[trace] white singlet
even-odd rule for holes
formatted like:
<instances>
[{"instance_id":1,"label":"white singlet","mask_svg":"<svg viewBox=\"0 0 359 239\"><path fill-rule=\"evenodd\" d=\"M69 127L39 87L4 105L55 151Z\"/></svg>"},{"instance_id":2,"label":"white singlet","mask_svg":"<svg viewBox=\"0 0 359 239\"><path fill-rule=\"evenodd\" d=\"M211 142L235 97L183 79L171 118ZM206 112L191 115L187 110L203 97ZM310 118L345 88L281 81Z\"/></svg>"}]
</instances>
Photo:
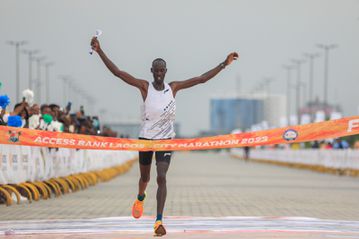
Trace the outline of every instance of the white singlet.
<instances>
[{"instance_id":1,"label":"white singlet","mask_svg":"<svg viewBox=\"0 0 359 239\"><path fill-rule=\"evenodd\" d=\"M149 139L165 139L174 138L175 134L174 129L175 114L176 106L171 87L166 83L164 83L164 89L160 91L155 89L152 83L149 83L147 97L144 102L141 108L142 122L140 133L139 137Z\"/></svg>"}]
</instances>

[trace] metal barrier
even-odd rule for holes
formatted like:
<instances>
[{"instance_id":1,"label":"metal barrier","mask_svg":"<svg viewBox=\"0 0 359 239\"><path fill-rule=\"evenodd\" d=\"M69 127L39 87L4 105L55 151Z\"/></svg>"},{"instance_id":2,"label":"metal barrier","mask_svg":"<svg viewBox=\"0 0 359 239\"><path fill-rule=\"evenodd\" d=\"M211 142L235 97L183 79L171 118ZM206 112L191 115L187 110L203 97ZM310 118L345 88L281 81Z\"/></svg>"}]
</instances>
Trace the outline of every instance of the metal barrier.
<instances>
[{"instance_id":1,"label":"metal barrier","mask_svg":"<svg viewBox=\"0 0 359 239\"><path fill-rule=\"evenodd\" d=\"M289 149L267 149L263 150L259 149L252 149L250 152L250 160L254 160L260 162L264 162L279 165L315 170L316 171L332 173L343 175L359 176L359 150L353 150L349 149L345 150L341 150L311 149L293 150ZM231 149L231 155L235 157L243 158L243 149Z\"/></svg>"},{"instance_id":2,"label":"metal barrier","mask_svg":"<svg viewBox=\"0 0 359 239\"><path fill-rule=\"evenodd\" d=\"M5 145L0 145L0 202L10 206L15 199L19 204L22 198L26 198L29 202L36 201L40 199L47 199L53 196L57 197L63 194L80 190L104 181L108 181L114 177L129 170L137 156L137 152L121 151L87 150L81 150L61 148L57 149L53 148Z\"/></svg>"}]
</instances>

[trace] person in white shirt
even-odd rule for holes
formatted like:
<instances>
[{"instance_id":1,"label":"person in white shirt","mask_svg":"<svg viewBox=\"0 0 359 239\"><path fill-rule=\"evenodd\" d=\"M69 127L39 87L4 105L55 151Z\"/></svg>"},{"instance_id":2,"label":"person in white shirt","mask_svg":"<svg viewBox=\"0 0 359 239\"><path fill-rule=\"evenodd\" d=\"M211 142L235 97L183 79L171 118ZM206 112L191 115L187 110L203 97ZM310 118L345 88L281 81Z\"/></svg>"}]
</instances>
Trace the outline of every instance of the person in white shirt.
<instances>
[{"instance_id":1,"label":"person in white shirt","mask_svg":"<svg viewBox=\"0 0 359 239\"><path fill-rule=\"evenodd\" d=\"M151 70L154 79L152 83L145 80L139 79L120 69L108 58L101 48L97 38L93 37L91 41L91 48L96 51L108 69L116 76L128 84L133 86L139 89L143 99L142 112L142 122L140 134L140 139L149 140L170 139L174 138L175 134L173 124L174 124L176 107L175 102L175 97L178 91L206 82L215 76L228 65L238 58L238 54L235 52L229 54L223 62L207 72L197 77L182 81L174 81L167 84L164 80L167 70L166 63L163 59L158 58L153 61ZM154 230L155 235L160 236L165 235L166 231L162 221L162 217L167 193L166 180L166 176L170 163L172 152L168 151L155 151L157 172L157 180L158 188L156 197L157 199L157 215ZM150 173L152 158L154 152L139 152L140 175L138 195L132 207L132 216L139 219L143 213L143 203L146 196L145 191L150 178Z\"/></svg>"},{"instance_id":2,"label":"person in white shirt","mask_svg":"<svg viewBox=\"0 0 359 239\"><path fill-rule=\"evenodd\" d=\"M40 108L38 104L33 104L30 108L30 115L31 115L29 119L29 128L32 129L38 129L40 125L41 114L40 113Z\"/></svg>"}]
</instances>

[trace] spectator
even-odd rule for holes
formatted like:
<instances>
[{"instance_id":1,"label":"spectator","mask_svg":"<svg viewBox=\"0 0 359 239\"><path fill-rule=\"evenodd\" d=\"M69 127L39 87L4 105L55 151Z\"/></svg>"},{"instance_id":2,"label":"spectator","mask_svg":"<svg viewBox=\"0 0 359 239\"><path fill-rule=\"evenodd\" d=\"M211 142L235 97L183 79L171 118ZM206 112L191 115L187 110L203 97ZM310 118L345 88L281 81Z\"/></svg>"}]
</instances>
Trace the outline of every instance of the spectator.
<instances>
[{"instance_id":1,"label":"spectator","mask_svg":"<svg viewBox=\"0 0 359 239\"><path fill-rule=\"evenodd\" d=\"M53 120L56 121L58 120L60 113L60 107L58 105L54 104L50 104L49 107L51 111L52 117L53 115Z\"/></svg>"},{"instance_id":2,"label":"spectator","mask_svg":"<svg viewBox=\"0 0 359 239\"><path fill-rule=\"evenodd\" d=\"M28 111L29 107L27 103L24 99L22 102L15 105L14 108L13 113L12 111L10 115L13 116L17 115L21 117L22 119L22 123L21 127L24 128L28 128L29 120L29 113Z\"/></svg>"},{"instance_id":3,"label":"spectator","mask_svg":"<svg viewBox=\"0 0 359 239\"><path fill-rule=\"evenodd\" d=\"M63 128L62 124L58 121L58 119L60 108L58 105L54 104L50 104L49 106L50 110L50 112L49 112L52 117L52 120L49 126L48 130L51 131L61 132Z\"/></svg>"},{"instance_id":4,"label":"spectator","mask_svg":"<svg viewBox=\"0 0 359 239\"><path fill-rule=\"evenodd\" d=\"M326 143L324 148L327 149L333 149L333 146L331 142L328 142Z\"/></svg>"},{"instance_id":5,"label":"spectator","mask_svg":"<svg viewBox=\"0 0 359 239\"><path fill-rule=\"evenodd\" d=\"M40 109L41 111L41 113L42 115L47 114L51 114L52 112L51 111L51 107L50 109L49 105L45 104L42 104Z\"/></svg>"},{"instance_id":6,"label":"spectator","mask_svg":"<svg viewBox=\"0 0 359 239\"><path fill-rule=\"evenodd\" d=\"M29 112L30 117L29 118L29 128L32 129L38 129L40 125L41 114L40 113L40 108L38 104L35 104L31 106Z\"/></svg>"},{"instance_id":7,"label":"spectator","mask_svg":"<svg viewBox=\"0 0 359 239\"><path fill-rule=\"evenodd\" d=\"M40 109L41 111L40 125L39 125L38 129L43 130L49 131L53 131L53 129L51 125L52 120L53 120L51 108L46 104L42 104Z\"/></svg>"},{"instance_id":8,"label":"spectator","mask_svg":"<svg viewBox=\"0 0 359 239\"><path fill-rule=\"evenodd\" d=\"M5 108L1 108L0 115L0 125L5 125L7 124L6 117L7 119L6 114L7 116Z\"/></svg>"},{"instance_id":9,"label":"spectator","mask_svg":"<svg viewBox=\"0 0 359 239\"><path fill-rule=\"evenodd\" d=\"M244 152L244 158L246 161L249 160L250 154L250 147L249 146L246 146L243 148Z\"/></svg>"},{"instance_id":10,"label":"spectator","mask_svg":"<svg viewBox=\"0 0 359 239\"><path fill-rule=\"evenodd\" d=\"M348 149L349 147L349 143L347 141L343 140L340 138L336 139L335 138L333 145L333 149Z\"/></svg>"},{"instance_id":11,"label":"spectator","mask_svg":"<svg viewBox=\"0 0 359 239\"><path fill-rule=\"evenodd\" d=\"M355 149L359 150L359 141L356 141L354 144L354 149Z\"/></svg>"},{"instance_id":12,"label":"spectator","mask_svg":"<svg viewBox=\"0 0 359 239\"><path fill-rule=\"evenodd\" d=\"M33 92L29 90L23 92L24 96L23 101L15 105L14 110L10 113L6 113L6 108L10 101L9 97L5 95L0 96L0 125L9 125L8 120L9 116L11 116L12 122L16 120L17 125L26 128L41 130L64 132L73 133L78 133L90 135L100 135L112 137L117 137L117 133L113 131L108 127L104 127L103 133L101 130L100 121L98 116L93 116L93 117L85 115L85 111L83 106L81 106L79 111L73 114L70 114L71 108L71 103L70 101L64 110L58 104L42 104L41 107L37 104L32 104L31 108L28 102L33 102Z\"/></svg>"},{"instance_id":13,"label":"spectator","mask_svg":"<svg viewBox=\"0 0 359 239\"><path fill-rule=\"evenodd\" d=\"M8 96L6 95L1 95L0 98L0 125L6 125L7 123L7 117L10 115L6 113L6 107L10 104L10 100ZM1 83L0 81L0 85L1 87Z\"/></svg>"},{"instance_id":14,"label":"spectator","mask_svg":"<svg viewBox=\"0 0 359 239\"><path fill-rule=\"evenodd\" d=\"M320 145L318 141L313 141L315 142L312 142L311 148L314 149L319 149Z\"/></svg>"}]
</instances>

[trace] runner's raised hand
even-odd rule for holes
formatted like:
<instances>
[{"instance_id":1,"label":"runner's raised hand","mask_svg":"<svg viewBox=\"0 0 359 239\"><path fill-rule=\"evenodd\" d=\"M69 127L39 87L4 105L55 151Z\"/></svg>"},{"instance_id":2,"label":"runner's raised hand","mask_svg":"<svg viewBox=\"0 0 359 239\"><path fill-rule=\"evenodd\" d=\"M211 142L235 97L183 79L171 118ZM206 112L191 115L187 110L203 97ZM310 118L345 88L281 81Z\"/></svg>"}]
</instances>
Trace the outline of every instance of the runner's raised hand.
<instances>
[{"instance_id":1,"label":"runner's raised hand","mask_svg":"<svg viewBox=\"0 0 359 239\"><path fill-rule=\"evenodd\" d=\"M93 37L91 41L91 47L94 51L98 52L100 49L100 44L97 38L98 37Z\"/></svg>"},{"instance_id":2,"label":"runner's raised hand","mask_svg":"<svg viewBox=\"0 0 359 239\"><path fill-rule=\"evenodd\" d=\"M239 54L235 52L233 52L229 54L224 62L225 66L229 65L231 64L233 60L237 60L239 56Z\"/></svg>"}]
</instances>

